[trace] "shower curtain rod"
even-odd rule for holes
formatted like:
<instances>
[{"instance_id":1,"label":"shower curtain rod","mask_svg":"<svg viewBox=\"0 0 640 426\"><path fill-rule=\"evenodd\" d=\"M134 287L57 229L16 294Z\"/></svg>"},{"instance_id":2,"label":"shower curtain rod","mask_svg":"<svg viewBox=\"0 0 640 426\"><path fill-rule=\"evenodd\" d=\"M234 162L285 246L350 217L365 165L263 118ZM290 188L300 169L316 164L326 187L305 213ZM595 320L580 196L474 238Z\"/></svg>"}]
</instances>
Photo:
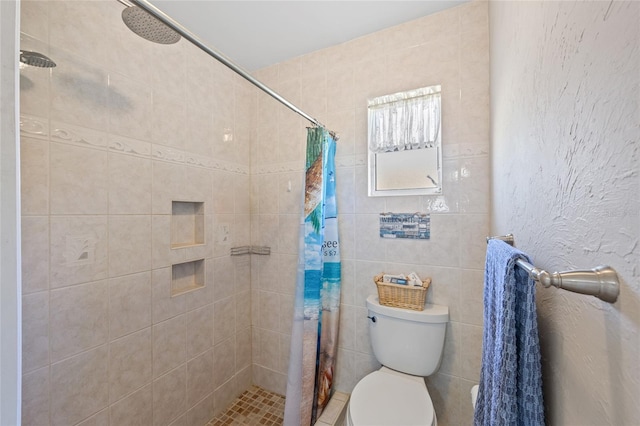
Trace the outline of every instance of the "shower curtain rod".
<instances>
[{"instance_id":1,"label":"shower curtain rod","mask_svg":"<svg viewBox=\"0 0 640 426\"><path fill-rule=\"evenodd\" d=\"M199 38L159 9L146 0L127 0L131 3L141 8L168 26L209 55L223 64L258 88L278 101L288 108L306 119L315 125L326 129L326 127L316 119L303 111L261 82L250 75L248 72L221 53L209 47L205 44ZM336 133L330 132L334 138Z\"/></svg>"}]
</instances>

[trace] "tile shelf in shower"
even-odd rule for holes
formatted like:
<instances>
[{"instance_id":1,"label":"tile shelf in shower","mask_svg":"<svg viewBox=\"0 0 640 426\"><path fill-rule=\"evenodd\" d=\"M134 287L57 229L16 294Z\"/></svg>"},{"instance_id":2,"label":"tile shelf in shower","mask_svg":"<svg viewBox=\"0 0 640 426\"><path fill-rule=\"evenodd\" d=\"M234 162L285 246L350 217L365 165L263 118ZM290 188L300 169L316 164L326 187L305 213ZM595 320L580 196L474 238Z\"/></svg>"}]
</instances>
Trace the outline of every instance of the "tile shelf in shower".
<instances>
[{"instance_id":1,"label":"tile shelf in shower","mask_svg":"<svg viewBox=\"0 0 640 426\"><path fill-rule=\"evenodd\" d=\"M178 249L203 245L205 244L204 202L196 202L172 201L171 230L171 249Z\"/></svg>"},{"instance_id":2,"label":"tile shelf in shower","mask_svg":"<svg viewBox=\"0 0 640 426\"><path fill-rule=\"evenodd\" d=\"M195 260L172 265L171 292L171 297L178 296L193 291L204 288L205 286L205 262L203 258Z\"/></svg>"}]
</instances>

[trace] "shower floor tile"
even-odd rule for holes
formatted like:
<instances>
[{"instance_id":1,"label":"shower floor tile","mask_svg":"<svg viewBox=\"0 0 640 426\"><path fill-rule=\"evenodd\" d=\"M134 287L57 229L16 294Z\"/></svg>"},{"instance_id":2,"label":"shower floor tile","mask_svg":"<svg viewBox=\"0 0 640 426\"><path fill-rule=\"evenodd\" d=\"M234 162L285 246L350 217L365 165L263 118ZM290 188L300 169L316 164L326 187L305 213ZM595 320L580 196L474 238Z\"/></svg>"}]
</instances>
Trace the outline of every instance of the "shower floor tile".
<instances>
[{"instance_id":1,"label":"shower floor tile","mask_svg":"<svg viewBox=\"0 0 640 426\"><path fill-rule=\"evenodd\" d=\"M212 419L206 426L246 425L257 426L269 426L282 425L283 421L285 398L282 396L265 390L257 386L253 386L237 398L225 412Z\"/></svg>"}]
</instances>

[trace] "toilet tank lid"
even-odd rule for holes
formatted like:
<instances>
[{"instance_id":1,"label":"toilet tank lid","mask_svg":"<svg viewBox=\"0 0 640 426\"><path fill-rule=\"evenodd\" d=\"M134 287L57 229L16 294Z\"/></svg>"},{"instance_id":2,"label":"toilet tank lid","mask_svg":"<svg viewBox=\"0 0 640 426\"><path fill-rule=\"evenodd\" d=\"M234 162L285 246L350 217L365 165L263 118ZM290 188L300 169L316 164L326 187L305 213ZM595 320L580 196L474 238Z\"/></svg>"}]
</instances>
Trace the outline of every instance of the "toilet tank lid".
<instances>
[{"instance_id":1,"label":"toilet tank lid","mask_svg":"<svg viewBox=\"0 0 640 426\"><path fill-rule=\"evenodd\" d=\"M449 311L448 306L432 304L425 304L424 310L418 311L381 305L377 296L371 294L366 300L368 309L373 312L379 314L411 321L430 323L443 323L448 322L449 316Z\"/></svg>"}]
</instances>

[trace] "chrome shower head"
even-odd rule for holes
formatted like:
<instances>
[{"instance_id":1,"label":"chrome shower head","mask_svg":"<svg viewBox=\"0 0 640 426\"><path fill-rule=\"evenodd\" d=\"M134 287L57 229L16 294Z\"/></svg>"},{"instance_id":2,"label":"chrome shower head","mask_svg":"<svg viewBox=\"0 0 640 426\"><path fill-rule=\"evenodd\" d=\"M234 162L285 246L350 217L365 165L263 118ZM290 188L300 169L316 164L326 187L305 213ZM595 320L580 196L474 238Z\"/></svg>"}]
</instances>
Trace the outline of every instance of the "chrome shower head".
<instances>
[{"instance_id":1,"label":"chrome shower head","mask_svg":"<svg viewBox=\"0 0 640 426\"><path fill-rule=\"evenodd\" d=\"M177 42L181 39L180 35L164 23L141 8L137 6L129 6L122 11L122 18L127 27L140 36L152 42L163 44L173 44Z\"/></svg>"},{"instance_id":2,"label":"chrome shower head","mask_svg":"<svg viewBox=\"0 0 640 426\"><path fill-rule=\"evenodd\" d=\"M46 56L40 53L31 51L20 50L20 62L32 66L44 68L49 68L56 67L56 63L52 60Z\"/></svg>"}]
</instances>

